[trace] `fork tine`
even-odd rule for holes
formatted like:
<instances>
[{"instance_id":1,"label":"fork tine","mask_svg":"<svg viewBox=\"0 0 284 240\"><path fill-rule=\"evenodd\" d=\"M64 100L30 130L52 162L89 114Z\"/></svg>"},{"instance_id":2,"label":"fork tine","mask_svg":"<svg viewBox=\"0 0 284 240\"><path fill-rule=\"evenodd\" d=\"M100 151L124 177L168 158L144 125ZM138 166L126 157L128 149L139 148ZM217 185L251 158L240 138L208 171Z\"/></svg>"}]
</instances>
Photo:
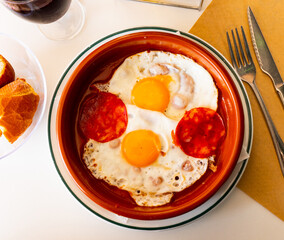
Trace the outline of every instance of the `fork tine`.
<instances>
[{"instance_id":1,"label":"fork tine","mask_svg":"<svg viewBox=\"0 0 284 240\"><path fill-rule=\"evenodd\" d=\"M228 45L229 45L229 50L231 58L232 63L234 68L237 68L238 67L236 61L235 57L234 56L233 50L229 36L228 32L226 32Z\"/></svg>"},{"instance_id":2,"label":"fork tine","mask_svg":"<svg viewBox=\"0 0 284 240\"><path fill-rule=\"evenodd\" d=\"M235 31L237 36L239 47L241 54L244 65L246 66L248 63L245 56L241 42L238 32L237 28L235 28ZM242 31L243 29L241 25Z\"/></svg>"},{"instance_id":3,"label":"fork tine","mask_svg":"<svg viewBox=\"0 0 284 240\"><path fill-rule=\"evenodd\" d=\"M241 66L242 65L242 61L241 61L239 52L237 43L235 37L233 30L231 30L232 35L235 48L236 58L237 56L237 62L238 66Z\"/></svg>"},{"instance_id":4,"label":"fork tine","mask_svg":"<svg viewBox=\"0 0 284 240\"><path fill-rule=\"evenodd\" d=\"M243 36L245 48L248 60L249 63L252 63L252 59L248 45L248 44L244 31L242 26L241 25L242 36Z\"/></svg>"}]
</instances>

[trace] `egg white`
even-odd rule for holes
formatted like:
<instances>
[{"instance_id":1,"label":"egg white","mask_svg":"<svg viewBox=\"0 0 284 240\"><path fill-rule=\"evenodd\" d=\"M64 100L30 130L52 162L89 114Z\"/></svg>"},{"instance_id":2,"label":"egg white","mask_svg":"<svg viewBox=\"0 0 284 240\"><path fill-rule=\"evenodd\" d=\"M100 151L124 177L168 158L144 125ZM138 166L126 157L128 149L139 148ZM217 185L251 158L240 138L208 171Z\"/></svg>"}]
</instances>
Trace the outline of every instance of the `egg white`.
<instances>
[{"instance_id":1,"label":"egg white","mask_svg":"<svg viewBox=\"0 0 284 240\"><path fill-rule=\"evenodd\" d=\"M188 187L198 180L206 171L208 166L208 159L199 159L188 156L178 147L173 144L171 136L171 131L175 129L178 122L168 118L162 113L139 108L133 105L126 104L128 115L128 124L125 133L119 138L107 143L100 143L90 139L86 144L84 148L83 158L87 166L95 177L104 180L110 184L116 186L121 189L127 190L138 205L143 206L156 206L163 205L169 202L173 196L173 192L178 192ZM151 130L157 134L161 140L162 150L165 154L161 154L154 163L146 167L138 168L129 164L123 157L121 151L121 142L125 135L130 132L139 129ZM184 170L183 165L187 160L193 168L189 171Z\"/></svg>"},{"instance_id":2,"label":"egg white","mask_svg":"<svg viewBox=\"0 0 284 240\"><path fill-rule=\"evenodd\" d=\"M109 83L108 91L117 95L127 104L131 104L131 92L136 83L143 78L160 75L168 75L172 77L173 81L169 84L168 88L170 95L170 102L164 113L169 118L177 120L183 116L185 112L193 108L200 107L206 107L215 110L217 109L218 92L212 77L206 69L191 59L183 55L160 51L146 51L128 57L117 69L110 80ZM176 107L181 104L181 99L185 99L185 107ZM174 96L181 96L181 98L177 98Z\"/></svg>"}]
</instances>

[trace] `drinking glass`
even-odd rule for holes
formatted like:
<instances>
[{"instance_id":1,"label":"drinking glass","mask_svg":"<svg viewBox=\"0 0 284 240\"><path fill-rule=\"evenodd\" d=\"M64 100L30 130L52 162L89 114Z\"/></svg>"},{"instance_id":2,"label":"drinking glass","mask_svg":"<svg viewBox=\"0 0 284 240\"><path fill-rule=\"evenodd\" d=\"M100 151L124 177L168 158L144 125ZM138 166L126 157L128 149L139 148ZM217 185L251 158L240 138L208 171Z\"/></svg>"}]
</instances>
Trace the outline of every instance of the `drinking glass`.
<instances>
[{"instance_id":1,"label":"drinking glass","mask_svg":"<svg viewBox=\"0 0 284 240\"><path fill-rule=\"evenodd\" d=\"M30 21L37 23L40 30L47 38L54 40L61 40L70 39L77 35L81 30L84 24L85 20L85 15L84 8L78 0L0 0L8 9L18 16Z\"/></svg>"}]
</instances>

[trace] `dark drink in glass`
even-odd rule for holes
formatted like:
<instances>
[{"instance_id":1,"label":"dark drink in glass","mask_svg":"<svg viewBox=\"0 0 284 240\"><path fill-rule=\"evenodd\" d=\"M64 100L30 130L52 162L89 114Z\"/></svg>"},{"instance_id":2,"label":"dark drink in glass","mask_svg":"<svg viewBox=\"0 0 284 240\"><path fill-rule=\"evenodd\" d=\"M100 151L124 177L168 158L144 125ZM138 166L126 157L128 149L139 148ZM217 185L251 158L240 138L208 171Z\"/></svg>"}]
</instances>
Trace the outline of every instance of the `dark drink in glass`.
<instances>
[{"instance_id":1,"label":"dark drink in glass","mask_svg":"<svg viewBox=\"0 0 284 240\"><path fill-rule=\"evenodd\" d=\"M37 23L40 30L44 35L50 39L55 40L63 40L70 39L77 35L81 30L84 24L85 20L85 14L84 9L81 3L77 0L0 0L3 4L15 14L20 17L27 20Z\"/></svg>"},{"instance_id":2,"label":"dark drink in glass","mask_svg":"<svg viewBox=\"0 0 284 240\"><path fill-rule=\"evenodd\" d=\"M50 23L55 21L62 17L67 11L69 8L71 1L72 0L25 0L27 1L19 0L4 0L4 4L17 15L28 20L39 23Z\"/></svg>"}]
</instances>

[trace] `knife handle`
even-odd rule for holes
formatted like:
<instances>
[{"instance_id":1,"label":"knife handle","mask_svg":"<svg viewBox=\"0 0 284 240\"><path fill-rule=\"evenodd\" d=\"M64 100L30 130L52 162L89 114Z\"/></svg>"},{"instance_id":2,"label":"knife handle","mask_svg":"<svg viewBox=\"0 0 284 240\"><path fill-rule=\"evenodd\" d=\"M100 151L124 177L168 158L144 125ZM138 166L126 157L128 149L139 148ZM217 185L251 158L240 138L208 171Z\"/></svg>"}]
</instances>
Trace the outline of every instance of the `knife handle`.
<instances>
[{"instance_id":1,"label":"knife handle","mask_svg":"<svg viewBox=\"0 0 284 240\"><path fill-rule=\"evenodd\" d=\"M282 103L282 104L284 108L284 83L283 85L279 87L276 89Z\"/></svg>"},{"instance_id":2,"label":"knife handle","mask_svg":"<svg viewBox=\"0 0 284 240\"><path fill-rule=\"evenodd\" d=\"M262 97L254 81L253 83L249 83L249 84L254 92L260 105L269 129L273 142L276 152L280 167L283 176L284 178L284 144L274 124L266 107Z\"/></svg>"}]
</instances>

